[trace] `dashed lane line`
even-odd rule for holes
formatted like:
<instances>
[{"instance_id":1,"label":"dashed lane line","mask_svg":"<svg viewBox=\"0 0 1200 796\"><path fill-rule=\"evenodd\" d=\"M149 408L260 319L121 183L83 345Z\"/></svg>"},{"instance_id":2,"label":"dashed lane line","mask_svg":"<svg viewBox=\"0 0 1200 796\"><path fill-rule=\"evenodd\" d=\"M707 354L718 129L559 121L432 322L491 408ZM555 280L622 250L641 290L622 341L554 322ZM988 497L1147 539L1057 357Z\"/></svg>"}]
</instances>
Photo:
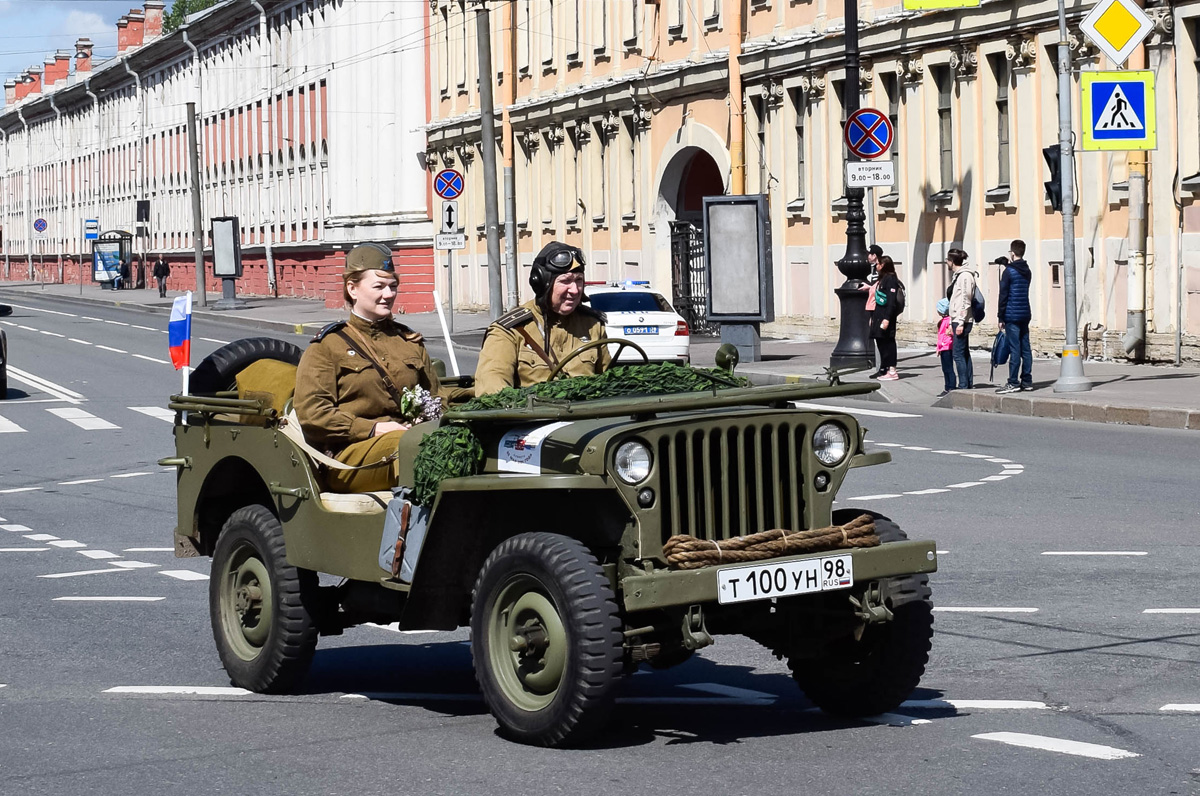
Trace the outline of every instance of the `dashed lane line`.
<instances>
[{"instance_id":1,"label":"dashed lane line","mask_svg":"<svg viewBox=\"0 0 1200 796\"><path fill-rule=\"evenodd\" d=\"M975 486L984 485L981 481L976 481L974 482L965 482L954 484L947 485L947 489L957 489L970 488Z\"/></svg>"},{"instance_id":2,"label":"dashed lane line","mask_svg":"<svg viewBox=\"0 0 1200 796\"><path fill-rule=\"evenodd\" d=\"M0 548L0 553L13 553L36 552L44 552L51 549L47 547L25 547L21 548Z\"/></svg>"},{"instance_id":3,"label":"dashed lane line","mask_svg":"<svg viewBox=\"0 0 1200 796\"><path fill-rule=\"evenodd\" d=\"M995 458L989 454L977 454L948 449L934 449L923 446L916 446L893 442L878 442L874 440L865 440L872 446L882 448L898 448L905 451L926 452L933 454L985 460L989 462L1004 465L1000 473L982 477L978 481L962 482L940 487L906 491L902 493L886 493L849 497L838 502L872 501L893 499L908 496L920 496L945 493L953 489L965 489L1006 480L1024 472L1023 465L1013 463L1011 460Z\"/></svg>"},{"instance_id":4,"label":"dashed lane line","mask_svg":"<svg viewBox=\"0 0 1200 796\"><path fill-rule=\"evenodd\" d=\"M822 411L836 411L855 415L896 419L919 418L923 415L883 410L878 410L854 407L794 401L789 404L795 408Z\"/></svg>"},{"instance_id":5,"label":"dashed lane line","mask_svg":"<svg viewBox=\"0 0 1200 796\"><path fill-rule=\"evenodd\" d=\"M54 337L59 338L65 338L66 336L62 334L46 330L39 330L40 333L45 335Z\"/></svg>"},{"instance_id":6,"label":"dashed lane line","mask_svg":"<svg viewBox=\"0 0 1200 796\"><path fill-rule=\"evenodd\" d=\"M95 344L96 348L107 351L120 354L128 354L129 352L123 349L107 346L99 344Z\"/></svg>"},{"instance_id":7,"label":"dashed lane line","mask_svg":"<svg viewBox=\"0 0 1200 796\"><path fill-rule=\"evenodd\" d=\"M64 482L60 482L57 484L61 486L66 485L78 485L92 483L96 483L101 481L104 479L94 478L90 478L88 479L82 479Z\"/></svg>"},{"instance_id":8,"label":"dashed lane line","mask_svg":"<svg viewBox=\"0 0 1200 796\"><path fill-rule=\"evenodd\" d=\"M132 326L129 323L111 320L106 319L102 322L113 325L117 325L127 327Z\"/></svg>"},{"instance_id":9,"label":"dashed lane line","mask_svg":"<svg viewBox=\"0 0 1200 796\"><path fill-rule=\"evenodd\" d=\"M165 600L165 597L136 596L67 596L63 597L56 597L51 601L68 602L156 602Z\"/></svg>"},{"instance_id":10,"label":"dashed lane line","mask_svg":"<svg viewBox=\"0 0 1200 796\"><path fill-rule=\"evenodd\" d=\"M1040 555L1047 556L1148 556L1148 551L1043 551Z\"/></svg>"},{"instance_id":11,"label":"dashed lane line","mask_svg":"<svg viewBox=\"0 0 1200 796\"><path fill-rule=\"evenodd\" d=\"M129 569L134 569L155 568L160 565L152 563L132 560L116 560L108 562L114 566Z\"/></svg>"},{"instance_id":12,"label":"dashed lane line","mask_svg":"<svg viewBox=\"0 0 1200 796\"><path fill-rule=\"evenodd\" d=\"M122 552L132 552L136 553L153 552L160 552L173 553L175 548L169 547L136 547L134 548L127 548Z\"/></svg>"},{"instance_id":13,"label":"dashed lane line","mask_svg":"<svg viewBox=\"0 0 1200 796\"><path fill-rule=\"evenodd\" d=\"M161 359L140 354L135 353L131 355L134 356L133 357L159 364L170 364L168 361Z\"/></svg>"},{"instance_id":14,"label":"dashed lane line","mask_svg":"<svg viewBox=\"0 0 1200 796\"><path fill-rule=\"evenodd\" d=\"M126 473L109 476L109 478L118 479L122 479L143 476L153 475L155 473L149 472L142 471L138 472Z\"/></svg>"},{"instance_id":15,"label":"dashed lane line","mask_svg":"<svg viewBox=\"0 0 1200 796\"><path fill-rule=\"evenodd\" d=\"M946 709L967 710L1046 710L1051 709L1045 702L1025 700L994 700L972 699L936 699L932 700L908 700L901 704L900 709L921 710L942 710Z\"/></svg>"},{"instance_id":16,"label":"dashed lane line","mask_svg":"<svg viewBox=\"0 0 1200 796\"><path fill-rule=\"evenodd\" d=\"M972 735L977 739L994 741L1020 747L1048 751L1101 760L1116 760L1140 757L1137 753L1113 747L1045 736L1011 732L996 732Z\"/></svg>"},{"instance_id":17,"label":"dashed lane line","mask_svg":"<svg viewBox=\"0 0 1200 796\"><path fill-rule=\"evenodd\" d=\"M998 614L1009 613L1036 613L1040 609L1033 607L990 607L980 606L976 607L966 606L935 606L932 611L939 612L968 613L994 613Z\"/></svg>"},{"instance_id":18,"label":"dashed lane line","mask_svg":"<svg viewBox=\"0 0 1200 796\"><path fill-rule=\"evenodd\" d=\"M1182 607L1178 608L1149 608L1144 610L1142 614L1183 614L1187 615L1196 614L1200 614L1200 608L1191 608Z\"/></svg>"},{"instance_id":19,"label":"dashed lane line","mask_svg":"<svg viewBox=\"0 0 1200 796\"><path fill-rule=\"evenodd\" d=\"M249 690L233 687L199 686L117 686L103 691L102 693L125 694L180 695L221 696L242 696L253 695Z\"/></svg>"},{"instance_id":20,"label":"dashed lane line","mask_svg":"<svg viewBox=\"0 0 1200 796\"><path fill-rule=\"evenodd\" d=\"M84 340L75 338L68 338L69 341L72 342L83 345L91 346L93 343L89 341Z\"/></svg>"},{"instance_id":21,"label":"dashed lane line","mask_svg":"<svg viewBox=\"0 0 1200 796\"><path fill-rule=\"evenodd\" d=\"M53 408L46 411L71 423L84 430L111 430L120 429L117 425L78 408Z\"/></svg>"},{"instance_id":22,"label":"dashed lane line","mask_svg":"<svg viewBox=\"0 0 1200 796\"><path fill-rule=\"evenodd\" d=\"M0 494L11 494L24 492L37 491L41 490L43 487L22 487L20 488L13 488L0 490Z\"/></svg>"},{"instance_id":23,"label":"dashed lane line","mask_svg":"<svg viewBox=\"0 0 1200 796\"><path fill-rule=\"evenodd\" d=\"M1200 703L1195 704L1179 703L1173 703L1162 706L1159 710L1165 712L1200 712Z\"/></svg>"}]
</instances>

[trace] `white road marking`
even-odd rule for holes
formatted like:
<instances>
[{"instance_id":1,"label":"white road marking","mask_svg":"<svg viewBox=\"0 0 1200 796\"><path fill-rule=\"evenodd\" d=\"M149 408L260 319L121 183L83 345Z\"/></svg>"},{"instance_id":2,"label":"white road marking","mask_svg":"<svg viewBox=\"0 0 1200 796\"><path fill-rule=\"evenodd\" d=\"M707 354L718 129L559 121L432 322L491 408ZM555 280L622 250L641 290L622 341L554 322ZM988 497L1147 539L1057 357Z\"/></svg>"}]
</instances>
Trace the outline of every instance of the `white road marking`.
<instances>
[{"instance_id":1,"label":"white road marking","mask_svg":"<svg viewBox=\"0 0 1200 796\"><path fill-rule=\"evenodd\" d=\"M122 354L128 354L129 352L125 350L113 347L103 345L99 344L95 344L95 347L99 349Z\"/></svg>"},{"instance_id":2,"label":"white road marking","mask_svg":"<svg viewBox=\"0 0 1200 796\"><path fill-rule=\"evenodd\" d=\"M932 449L927 447L917 446L901 446L903 450L916 451L920 452L927 451L931 451Z\"/></svg>"},{"instance_id":3,"label":"white road marking","mask_svg":"<svg viewBox=\"0 0 1200 796\"><path fill-rule=\"evenodd\" d=\"M160 547L136 547L134 548L128 548L124 549L124 552L174 552L174 548Z\"/></svg>"},{"instance_id":4,"label":"white road marking","mask_svg":"<svg viewBox=\"0 0 1200 796\"><path fill-rule=\"evenodd\" d=\"M937 550L934 552L938 555L942 555L947 554L950 552L947 550Z\"/></svg>"},{"instance_id":5,"label":"white road marking","mask_svg":"<svg viewBox=\"0 0 1200 796\"><path fill-rule=\"evenodd\" d=\"M1035 613L1040 609L1031 607L973 607L959 606L955 607L947 606L936 606L932 609L936 612L982 613Z\"/></svg>"},{"instance_id":6,"label":"white road marking","mask_svg":"<svg viewBox=\"0 0 1200 796\"><path fill-rule=\"evenodd\" d=\"M41 334L59 338L65 338L65 335L45 330L39 330Z\"/></svg>"},{"instance_id":7,"label":"white road marking","mask_svg":"<svg viewBox=\"0 0 1200 796\"><path fill-rule=\"evenodd\" d=\"M236 696L244 696L253 693L245 689L234 687L195 686L117 686L103 691L102 693L172 695Z\"/></svg>"},{"instance_id":8,"label":"white road marking","mask_svg":"<svg viewBox=\"0 0 1200 796\"><path fill-rule=\"evenodd\" d=\"M963 452L951 450L935 450L931 452L937 454L952 455L964 455Z\"/></svg>"},{"instance_id":9,"label":"white road marking","mask_svg":"<svg viewBox=\"0 0 1200 796\"><path fill-rule=\"evenodd\" d=\"M137 325L132 325L132 329L133 328L141 330L156 332L160 330L150 327L143 326Z\"/></svg>"},{"instance_id":10,"label":"white road marking","mask_svg":"<svg viewBox=\"0 0 1200 796\"><path fill-rule=\"evenodd\" d=\"M138 561L127 561L121 560L119 561L113 561L109 562L114 566L129 569L152 568L157 567L160 565L151 563Z\"/></svg>"},{"instance_id":11,"label":"white road marking","mask_svg":"<svg viewBox=\"0 0 1200 796\"><path fill-rule=\"evenodd\" d=\"M381 701L416 702L445 701L464 701L475 702L482 701L482 695L478 694L466 693L451 694L445 693L438 694L422 693L388 692L363 692L357 693L342 694L341 699L367 699ZM616 702L622 702L619 698Z\"/></svg>"},{"instance_id":12,"label":"white road marking","mask_svg":"<svg viewBox=\"0 0 1200 796\"><path fill-rule=\"evenodd\" d=\"M208 580L209 576L205 574L196 572L189 570L163 570L158 574L166 575L178 579L186 581L191 581Z\"/></svg>"},{"instance_id":13,"label":"white road marking","mask_svg":"<svg viewBox=\"0 0 1200 796\"><path fill-rule=\"evenodd\" d=\"M856 415L887 418L919 418L923 416L916 414L842 406L794 401L790 403L794 408L822 411L836 411Z\"/></svg>"},{"instance_id":14,"label":"white road marking","mask_svg":"<svg viewBox=\"0 0 1200 796\"><path fill-rule=\"evenodd\" d=\"M134 356L133 357L148 361L159 364L170 364L168 361L157 358L139 354L135 353L131 355Z\"/></svg>"},{"instance_id":15,"label":"white road marking","mask_svg":"<svg viewBox=\"0 0 1200 796\"><path fill-rule=\"evenodd\" d=\"M42 552L47 551L51 548L45 547L25 547L23 548L0 548L0 553L11 553L34 552Z\"/></svg>"},{"instance_id":16,"label":"white road marking","mask_svg":"<svg viewBox=\"0 0 1200 796\"><path fill-rule=\"evenodd\" d=\"M59 537L47 534L28 534L23 537L33 541L44 542L58 540Z\"/></svg>"},{"instance_id":17,"label":"white road marking","mask_svg":"<svg viewBox=\"0 0 1200 796\"><path fill-rule=\"evenodd\" d=\"M99 322L102 322L102 319L88 316L79 316L84 320Z\"/></svg>"},{"instance_id":18,"label":"white road marking","mask_svg":"<svg viewBox=\"0 0 1200 796\"><path fill-rule=\"evenodd\" d=\"M679 687L733 698L764 700L776 700L777 696L770 693L713 683L700 683L696 684L687 684Z\"/></svg>"},{"instance_id":19,"label":"white road marking","mask_svg":"<svg viewBox=\"0 0 1200 796\"><path fill-rule=\"evenodd\" d=\"M1118 748L1057 738L1022 733L1006 732L975 734L972 738L995 741L1015 746L1056 752L1095 759L1112 760L1140 757L1139 754Z\"/></svg>"},{"instance_id":20,"label":"white road marking","mask_svg":"<svg viewBox=\"0 0 1200 796\"><path fill-rule=\"evenodd\" d=\"M1200 614L1200 608L1151 608L1143 610L1143 614Z\"/></svg>"},{"instance_id":21,"label":"white road marking","mask_svg":"<svg viewBox=\"0 0 1200 796\"><path fill-rule=\"evenodd\" d=\"M32 530L28 527L20 524L5 524L0 526L4 530L11 532L23 532Z\"/></svg>"},{"instance_id":22,"label":"white road marking","mask_svg":"<svg viewBox=\"0 0 1200 796\"><path fill-rule=\"evenodd\" d=\"M219 340L211 338L203 337L199 337L200 340L217 344L223 345L227 345L228 341Z\"/></svg>"},{"instance_id":23,"label":"white road marking","mask_svg":"<svg viewBox=\"0 0 1200 796\"><path fill-rule=\"evenodd\" d=\"M79 344L91 346L93 343L89 341L84 340L75 338L68 338L70 342L78 343Z\"/></svg>"},{"instance_id":24,"label":"white road marking","mask_svg":"<svg viewBox=\"0 0 1200 796\"><path fill-rule=\"evenodd\" d=\"M874 724L900 727L911 726L916 726L933 723L929 719L915 718L893 713L883 713L873 716L859 717L859 720Z\"/></svg>"},{"instance_id":25,"label":"white road marking","mask_svg":"<svg viewBox=\"0 0 1200 796\"><path fill-rule=\"evenodd\" d=\"M118 554L105 550L91 549L89 550L77 550L78 553L88 558L96 560L116 558L121 558Z\"/></svg>"},{"instance_id":26,"label":"white road marking","mask_svg":"<svg viewBox=\"0 0 1200 796\"><path fill-rule=\"evenodd\" d=\"M120 479L136 477L150 475L154 474L150 472L136 472L132 473L117 474L108 477L115 479Z\"/></svg>"},{"instance_id":27,"label":"white road marking","mask_svg":"<svg viewBox=\"0 0 1200 796\"><path fill-rule=\"evenodd\" d=\"M127 327L132 325L128 323L110 320L104 320L104 322L110 324L114 325L118 325Z\"/></svg>"},{"instance_id":28,"label":"white road marking","mask_svg":"<svg viewBox=\"0 0 1200 796\"><path fill-rule=\"evenodd\" d=\"M86 544L73 540L59 540L57 541L48 542L51 546L64 549L72 549L83 548L87 546Z\"/></svg>"},{"instance_id":29,"label":"white road marking","mask_svg":"<svg viewBox=\"0 0 1200 796\"><path fill-rule=\"evenodd\" d=\"M436 630L400 630L398 621L390 624L370 623L364 623L365 625L376 628L393 632L412 635L429 634L440 632Z\"/></svg>"},{"instance_id":30,"label":"white road marking","mask_svg":"<svg viewBox=\"0 0 1200 796\"><path fill-rule=\"evenodd\" d=\"M849 501L861 501L876 500L889 499L901 497L901 494L880 494L876 495L872 495L852 497L845 499Z\"/></svg>"},{"instance_id":31,"label":"white road marking","mask_svg":"<svg viewBox=\"0 0 1200 796\"><path fill-rule=\"evenodd\" d=\"M900 443L894 443L876 442L875 445L879 447L901 448L904 446Z\"/></svg>"},{"instance_id":32,"label":"white road marking","mask_svg":"<svg viewBox=\"0 0 1200 796\"><path fill-rule=\"evenodd\" d=\"M907 495L924 495L948 492L950 490L943 488L931 488L927 489L906 492Z\"/></svg>"},{"instance_id":33,"label":"white road marking","mask_svg":"<svg viewBox=\"0 0 1200 796\"><path fill-rule=\"evenodd\" d=\"M175 413L164 407L152 406L146 407L127 407L131 410L153 418L159 419L170 423L174 422ZM170 471L174 471L173 467Z\"/></svg>"},{"instance_id":34,"label":"white road marking","mask_svg":"<svg viewBox=\"0 0 1200 796\"><path fill-rule=\"evenodd\" d=\"M24 305L16 304L9 304L11 306L22 309L56 315L67 317L80 317L72 313L57 311Z\"/></svg>"},{"instance_id":35,"label":"white road marking","mask_svg":"<svg viewBox=\"0 0 1200 796\"><path fill-rule=\"evenodd\" d=\"M980 485L984 483L976 481L977 482L966 482L955 484L947 485L947 488L954 489L968 488Z\"/></svg>"},{"instance_id":36,"label":"white road marking","mask_svg":"<svg viewBox=\"0 0 1200 796\"><path fill-rule=\"evenodd\" d=\"M976 454L971 456L973 458L977 457L986 458L989 462L993 463L1006 464L1012 464L1011 460L999 458L990 458L985 455Z\"/></svg>"},{"instance_id":37,"label":"white road marking","mask_svg":"<svg viewBox=\"0 0 1200 796\"><path fill-rule=\"evenodd\" d=\"M34 375L25 371L9 365L7 369L10 376L17 381L52 395L65 402L72 403L77 403L84 400L84 396L67 388Z\"/></svg>"},{"instance_id":38,"label":"white road marking","mask_svg":"<svg viewBox=\"0 0 1200 796\"><path fill-rule=\"evenodd\" d=\"M53 601L80 602L155 602L164 600L166 597L130 596L75 596L73 597L61 597L53 598Z\"/></svg>"},{"instance_id":39,"label":"white road marking","mask_svg":"<svg viewBox=\"0 0 1200 796\"><path fill-rule=\"evenodd\" d=\"M42 487L25 487L21 488L13 488L0 490L0 494L9 494L34 491L40 491Z\"/></svg>"},{"instance_id":40,"label":"white road marking","mask_svg":"<svg viewBox=\"0 0 1200 796\"><path fill-rule=\"evenodd\" d=\"M1146 556L1149 552L1141 551L1043 551L1040 555L1049 556Z\"/></svg>"},{"instance_id":41,"label":"white road marking","mask_svg":"<svg viewBox=\"0 0 1200 796\"><path fill-rule=\"evenodd\" d=\"M1011 476L1004 474L981 477L979 481L990 482L1006 480Z\"/></svg>"},{"instance_id":42,"label":"white road marking","mask_svg":"<svg viewBox=\"0 0 1200 796\"><path fill-rule=\"evenodd\" d=\"M902 703L900 707L904 709L973 709L996 710L1045 710L1050 708L1045 702L1022 700L989 700L951 699L935 700L909 700Z\"/></svg>"},{"instance_id":43,"label":"white road marking","mask_svg":"<svg viewBox=\"0 0 1200 796\"><path fill-rule=\"evenodd\" d=\"M134 570L110 567L105 569L90 570L58 573L36 576L40 578L53 579L118 572L130 572Z\"/></svg>"},{"instance_id":44,"label":"white road marking","mask_svg":"<svg viewBox=\"0 0 1200 796\"><path fill-rule=\"evenodd\" d=\"M98 430L119 429L120 427L80 409L72 408L58 408L45 410L85 430Z\"/></svg>"},{"instance_id":45,"label":"white road marking","mask_svg":"<svg viewBox=\"0 0 1200 796\"><path fill-rule=\"evenodd\" d=\"M1173 703L1162 706L1159 710L1161 711L1174 712L1200 712L1200 704Z\"/></svg>"},{"instance_id":46,"label":"white road marking","mask_svg":"<svg viewBox=\"0 0 1200 796\"><path fill-rule=\"evenodd\" d=\"M12 421L0 416L0 433L18 433L27 432L24 428Z\"/></svg>"},{"instance_id":47,"label":"white road marking","mask_svg":"<svg viewBox=\"0 0 1200 796\"><path fill-rule=\"evenodd\" d=\"M59 482L58 486L59 485L77 485L90 483L94 483L102 481L104 479L92 478L90 479L83 479L65 482Z\"/></svg>"}]
</instances>

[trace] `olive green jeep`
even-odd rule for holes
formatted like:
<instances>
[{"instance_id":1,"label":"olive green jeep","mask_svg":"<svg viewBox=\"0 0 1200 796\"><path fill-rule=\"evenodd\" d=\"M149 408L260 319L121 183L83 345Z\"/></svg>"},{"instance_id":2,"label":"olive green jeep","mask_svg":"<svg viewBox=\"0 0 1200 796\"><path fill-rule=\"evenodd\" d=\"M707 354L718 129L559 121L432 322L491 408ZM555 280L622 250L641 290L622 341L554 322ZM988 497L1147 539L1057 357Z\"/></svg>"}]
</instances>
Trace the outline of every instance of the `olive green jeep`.
<instances>
[{"instance_id":1,"label":"olive green jeep","mask_svg":"<svg viewBox=\"0 0 1200 796\"><path fill-rule=\"evenodd\" d=\"M398 623L401 629L451 630L469 625L475 673L484 699L507 737L550 747L577 744L604 725L621 676L643 663L659 668L677 665L724 633L746 635L784 658L807 697L826 712L851 716L872 715L896 708L920 682L931 646L932 620L928 573L936 570L935 544L910 540L891 520L871 512L833 506L849 469L890 461L890 453L865 450L865 429L845 412L793 408L792 401L865 394L876 386L818 382L576 401L530 400L518 409L450 410L440 420L415 425L399 442L400 484L412 484L421 441L447 425L467 427L485 453L475 475L442 479L426 511L427 526L407 579L382 568L380 555L391 492L349 495L324 492L321 468L274 396L235 390L237 374L259 359L298 364L300 349L276 339L251 337L212 353L194 372L189 395L172 396L176 455L161 462L177 467L176 556L211 556L210 613L218 653L234 684L258 692L285 692L302 682L319 638L360 623ZM773 528L784 548L750 563L738 549L742 540ZM788 548L793 541L821 533L833 546ZM846 527L865 522L872 539L847 539ZM682 540L692 560L682 563L665 552Z\"/></svg>"}]
</instances>

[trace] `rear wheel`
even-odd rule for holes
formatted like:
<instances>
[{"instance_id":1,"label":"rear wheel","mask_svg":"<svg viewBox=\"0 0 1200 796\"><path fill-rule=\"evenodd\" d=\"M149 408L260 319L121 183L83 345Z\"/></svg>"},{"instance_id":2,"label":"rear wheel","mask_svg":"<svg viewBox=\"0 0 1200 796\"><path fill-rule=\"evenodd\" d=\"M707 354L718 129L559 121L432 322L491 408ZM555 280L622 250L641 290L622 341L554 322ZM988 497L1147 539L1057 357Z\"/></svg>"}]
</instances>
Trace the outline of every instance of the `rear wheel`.
<instances>
[{"instance_id":1,"label":"rear wheel","mask_svg":"<svg viewBox=\"0 0 1200 796\"><path fill-rule=\"evenodd\" d=\"M614 685L621 671L622 641L615 597L604 572L591 552L575 539L549 533L528 533L505 540L486 558L475 585L471 623L473 660L477 679L485 700L505 735L522 742L546 746L562 746L579 743L602 726L612 706Z\"/></svg>"},{"instance_id":2,"label":"rear wheel","mask_svg":"<svg viewBox=\"0 0 1200 796\"><path fill-rule=\"evenodd\" d=\"M318 584L316 574L287 564L282 528L278 520L265 506L255 505L236 510L225 523L214 550L209 593L212 628L220 659L234 684L256 692L285 693L302 680L309 667L318 640L314 615Z\"/></svg>"}]
</instances>

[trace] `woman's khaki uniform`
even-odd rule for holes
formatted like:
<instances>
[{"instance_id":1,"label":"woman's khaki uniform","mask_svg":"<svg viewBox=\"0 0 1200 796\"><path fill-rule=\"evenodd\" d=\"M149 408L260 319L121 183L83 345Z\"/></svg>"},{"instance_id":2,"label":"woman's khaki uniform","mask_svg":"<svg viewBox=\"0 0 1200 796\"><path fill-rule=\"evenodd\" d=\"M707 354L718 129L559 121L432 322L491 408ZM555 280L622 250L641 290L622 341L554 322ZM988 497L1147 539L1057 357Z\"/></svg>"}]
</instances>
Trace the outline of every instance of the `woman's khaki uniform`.
<instances>
[{"instance_id":1,"label":"woman's khaki uniform","mask_svg":"<svg viewBox=\"0 0 1200 796\"><path fill-rule=\"evenodd\" d=\"M607 338L602 318L589 308L581 306L568 316L554 315L547 332L545 314L533 299L501 317L488 328L475 373L475 395L483 395L497 392L507 387L523 387L547 381L554 366L561 362L573 351L587 342ZM601 373L610 366L611 360L607 345L584 352L565 367L566 376L591 375Z\"/></svg>"},{"instance_id":2,"label":"woman's khaki uniform","mask_svg":"<svg viewBox=\"0 0 1200 796\"><path fill-rule=\"evenodd\" d=\"M294 405L307 441L341 462L356 466L386 460L386 464L357 470L327 470L326 483L333 492L357 492L386 490L396 485L398 477L397 450L402 431L392 431L377 437L372 436L376 423L388 421L406 422L386 381L364 353L368 354L389 376L393 386L401 391L418 385L438 397L443 392L420 333L390 319L372 323L352 314L349 321L332 324L323 329L304 352L298 370Z\"/></svg>"}]
</instances>

